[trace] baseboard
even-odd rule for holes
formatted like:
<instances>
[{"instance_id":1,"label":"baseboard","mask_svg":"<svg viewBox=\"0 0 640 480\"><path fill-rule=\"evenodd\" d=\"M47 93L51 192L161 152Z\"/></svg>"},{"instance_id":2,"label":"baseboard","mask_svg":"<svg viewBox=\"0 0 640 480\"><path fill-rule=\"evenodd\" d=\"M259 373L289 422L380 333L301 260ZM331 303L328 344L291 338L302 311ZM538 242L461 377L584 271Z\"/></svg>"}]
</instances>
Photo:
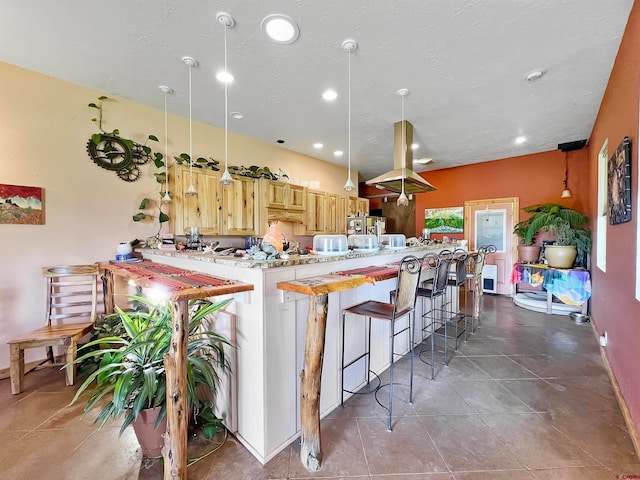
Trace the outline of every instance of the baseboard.
<instances>
[{"instance_id":1,"label":"baseboard","mask_svg":"<svg viewBox=\"0 0 640 480\"><path fill-rule=\"evenodd\" d=\"M616 378L612 370L605 352L604 347L600 346L600 354L608 374L609 378L614 390L616 398L632 441L637 456L640 458L640 437L638 436L638 432L628 409L627 405L623 396ZM599 341L599 335L592 323L593 332L596 336L596 340Z\"/></svg>"},{"instance_id":2,"label":"baseboard","mask_svg":"<svg viewBox=\"0 0 640 480\"><path fill-rule=\"evenodd\" d=\"M47 359L40 359L42 360L38 360L30 362L26 362L25 365L25 374L36 368L46 360ZM10 369L11 368L8 367L0 369L0 379L5 379L10 377Z\"/></svg>"}]
</instances>

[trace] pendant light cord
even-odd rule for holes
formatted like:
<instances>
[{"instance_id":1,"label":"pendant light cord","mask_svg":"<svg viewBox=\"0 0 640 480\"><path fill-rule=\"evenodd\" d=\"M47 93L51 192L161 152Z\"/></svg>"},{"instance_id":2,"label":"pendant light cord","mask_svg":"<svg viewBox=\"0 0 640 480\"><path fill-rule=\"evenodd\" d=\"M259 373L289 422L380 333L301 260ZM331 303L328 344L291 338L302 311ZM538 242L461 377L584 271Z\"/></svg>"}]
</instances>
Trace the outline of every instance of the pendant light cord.
<instances>
[{"instance_id":1,"label":"pendant light cord","mask_svg":"<svg viewBox=\"0 0 640 480\"><path fill-rule=\"evenodd\" d=\"M351 48L348 53L348 179L351 180L351 52Z\"/></svg>"},{"instance_id":2,"label":"pendant light cord","mask_svg":"<svg viewBox=\"0 0 640 480\"><path fill-rule=\"evenodd\" d=\"M406 136L405 129L405 96L403 95L401 99L401 107L402 129L402 138L405 139L405 134ZM405 194L404 190L404 186L405 166L403 161L402 174L401 178L402 182L402 190L401 195L404 196ZM406 150L402 154L402 158L406 158ZM401 145L406 149L406 142L402 142Z\"/></svg>"},{"instance_id":3,"label":"pendant light cord","mask_svg":"<svg viewBox=\"0 0 640 480\"><path fill-rule=\"evenodd\" d=\"M224 107L225 113L225 172L228 173L228 82L224 82L224 92L225 96L224 99L225 103ZM225 72L228 72L227 67L227 33L228 27L225 23L224 34L224 68Z\"/></svg>"},{"instance_id":4,"label":"pendant light cord","mask_svg":"<svg viewBox=\"0 0 640 480\"><path fill-rule=\"evenodd\" d=\"M193 185L193 179L192 170L193 166L192 149L192 66L188 64L189 72L189 147L190 169L190 185Z\"/></svg>"},{"instance_id":5,"label":"pendant light cord","mask_svg":"<svg viewBox=\"0 0 640 480\"><path fill-rule=\"evenodd\" d=\"M165 195L169 194L168 193L168 134L168 126L167 103L167 96L169 92L166 88L164 91L164 129L165 151Z\"/></svg>"}]
</instances>

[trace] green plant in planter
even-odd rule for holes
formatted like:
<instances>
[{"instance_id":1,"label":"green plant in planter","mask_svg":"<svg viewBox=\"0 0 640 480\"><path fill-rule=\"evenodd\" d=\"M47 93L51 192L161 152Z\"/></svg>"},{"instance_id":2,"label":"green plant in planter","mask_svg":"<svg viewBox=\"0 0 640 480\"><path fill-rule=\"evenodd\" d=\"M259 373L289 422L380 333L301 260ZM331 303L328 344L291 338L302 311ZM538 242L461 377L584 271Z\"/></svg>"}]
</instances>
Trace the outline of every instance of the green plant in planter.
<instances>
[{"instance_id":1,"label":"green plant in planter","mask_svg":"<svg viewBox=\"0 0 640 480\"><path fill-rule=\"evenodd\" d=\"M514 227L514 232L524 244L532 244L537 233L541 231L549 233L556 236L555 245L576 246L579 260L585 261L591 250L592 243L590 231L586 228L589 218L577 211L555 203L544 203L525 207L522 211L532 214L529 218L517 223Z\"/></svg>"},{"instance_id":2,"label":"green plant in planter","mask_svg":"<svg viewBox=\"0 0 640 480\"><path fill-rule=\"evenodd\" d=\"M136 419L142 410L162 406L157 425L166 417L166 376L163 356L169 352L172 330L171 326L172 306L169 301L157 306L144 297L132 296L133 300L146 306L145 310L127 312L115 307L123 326L124 333L94 340L82 346L74 363L81 363L91 359L99 361L99 366L80 386L71 403L75 403L85 391L91 389L85 413L100 405L101 409L96 419L101 428L111 418L115 419L124 416L120 434ZM228 304L230 299L214 303L205 299L189 301L189 312L186 382L188 409L196 416L209 402L196 392L204 387L211 394L204 397L211 397L216 393L220 373L229 369L223 346L230 344L225 337L204 328L206 317Z\"/></svg>"}]
</instances>

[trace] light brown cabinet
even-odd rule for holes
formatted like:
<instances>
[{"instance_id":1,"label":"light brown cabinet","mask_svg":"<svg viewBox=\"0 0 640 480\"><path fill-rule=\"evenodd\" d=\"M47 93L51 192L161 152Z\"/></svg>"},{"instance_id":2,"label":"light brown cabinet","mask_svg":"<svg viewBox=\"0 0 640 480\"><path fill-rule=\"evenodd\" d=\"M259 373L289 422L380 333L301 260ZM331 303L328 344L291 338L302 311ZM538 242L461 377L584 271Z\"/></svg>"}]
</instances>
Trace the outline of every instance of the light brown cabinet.
<instances>
[{"instance_id":1,"label":"light brown cabinet","mask_svg":"<svg viewBox=\"0 0 640 480\"><path fill-rule=\"evenodd\" d=\"M338 194L328 193L326 195L326 224L325 233L330 234L338 234L339 225L340 221L338 215ZM344 221L341 223L345 223Z\"/></svg>"},{"instance_id":2,"label":"light brown cabinet","mask_svg":"<svg viewBox=\"0 0 640 480\"><path fill-rule=\"evenodd\" d=\"M221 172L198 168L193 168L193 182L197 195L192 197L183 195L190 185L190 172L188 167L180 165L173 168L169 176L169 190L173 197L171 205L170 221L171 229L176 235L183 235L189 231L190 227L197 227L202 235L255 235L257 223L256 194L257 183L255 178L234 176L234 182L228 186L223 186L220 182Z\"/></svg>"},{"instance_id":3,"label":"light brown cabinet","mask_svg":"<svg viewBox=\"0 0 640 480\"><path fill-rule=\"evenodd\" d=\"M256 179L248 177L236 176L232 176L234 180L231 185L222 187L223 195L222 210L223 232L227 235L233 235L248 236L257 234L257 215L256 192L257 186Z\"/></svg>"},{"instance_id":4,"label":"light brown cabinet","mask_svg":"<svg viewBox=\"0 0 640 480\"><path fill-rule=\"evenodd\" d=\"M326 212L327 196L326 192L312 190L308 190L307 200L308 204L306 220L306 233L312 235L318 234L326 232Z\"/></svg>"},{"instance_id":5,"label":"light brown cabinet","mask_svg":"<svg viewBox=\"0 0 640 480\"><path fill-rule=\"evenodd\" d=\"M286 182L263 179L260 179L260 188L261 191L259 208L260 212L260 227L265 228L270 222L281 221L302 224L306 223L307 193L307 187L291 184Z\"/></svg>"},{"instance_id":6,"label":"light brown cabinet","mask_svg":"<svg viewBox=\"0 0 640 480\"><path fill-rule=\"evenodd\" d=\"M361 216L364 215L369 215L369 200L365 198L357 198L357 212L356 214Z\"/></svg>"},{"instance_id":7,"label":"light brown cabinet","mask_svg":"<svg viewBox=\"0 0 640 480\"><path fill-rule=\"evenodd\" d=\"M190 184L191 178L189 168L184 166L177 166L169 173L169 191L172 196L172 201L170 205L170 228L176 235L183 235L188 232L191 227L198 227L201 234L208 235L222 235L222 228L220 215L222 210L222 186L220 182L220 173L214 171L197 168L193 168L193 184L197 193L197 196L184 196Z\"/></svg>"}]
</instances>

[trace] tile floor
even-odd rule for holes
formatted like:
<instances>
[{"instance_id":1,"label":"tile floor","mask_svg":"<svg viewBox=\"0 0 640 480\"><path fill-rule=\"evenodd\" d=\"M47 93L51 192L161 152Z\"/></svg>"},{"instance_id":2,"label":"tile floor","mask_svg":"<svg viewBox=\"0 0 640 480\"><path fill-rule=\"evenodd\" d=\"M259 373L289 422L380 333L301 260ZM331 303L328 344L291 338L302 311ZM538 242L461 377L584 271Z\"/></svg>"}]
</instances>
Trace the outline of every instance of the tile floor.
<instances>
[{"instance_id":1,"label":"tile floor","mask_svg":"<svg viewBox=\"0 0 640 480\"><path fill-rule=\"evenodd\" d=\"M304 478L402 480L508 480L516 479L609 480L640 477L640 466L601 359L590 324L575 324L567 317L538 314L514 306L509 298L485 295L483 325L463 346L447 367L439 365L435 382L430 380L430 367L416 360L414 404L406 404L407 360L398 363L394 406L393 433L386 432L386 412L375 403L372 395L357 395L322 421L321 425L324 460L321 472L306 472L298 460L299 448L296 441L263 467L232 435L220 450L189 467L189 480L294 479ZM0 380L0 466L0 479L33 480L110 479L162 479L162 464L144 460L130 429L118 439L118 424L96 430L92 416L81 418L82 405L68 406L74 390L64 386L62 373L49 368L26 375L26 392L18 396L11 395L8 379Z\"/></svg>"}]
</instances>

